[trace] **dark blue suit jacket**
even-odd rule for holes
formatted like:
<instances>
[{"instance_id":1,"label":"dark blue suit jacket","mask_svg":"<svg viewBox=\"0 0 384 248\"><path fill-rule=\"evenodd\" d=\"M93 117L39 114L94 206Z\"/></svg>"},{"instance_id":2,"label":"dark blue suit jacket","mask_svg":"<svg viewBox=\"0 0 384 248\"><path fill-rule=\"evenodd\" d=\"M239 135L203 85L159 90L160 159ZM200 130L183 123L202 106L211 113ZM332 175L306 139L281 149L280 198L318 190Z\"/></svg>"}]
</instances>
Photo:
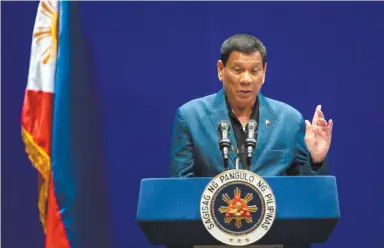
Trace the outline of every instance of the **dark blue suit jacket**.
<instances>
[{"instance_id":1,"label":"dark blue suit jacket","mask_svg":"<svg viewBox=\"0 0 384 248\"><path fill-rule=\"evenodd\" d=\"M171 177L212 177L224 171L222 156L218 146L219 136L217 128L220 120L226 120L230 123L228 112L225 101L225 94L223 88L218 93L192 100L178 108L174 123L172 142L170 174ZM294 108L284 103L265 97L259 92L259 115L257 146L253 154L253 161L250 170L261 176L296 175L322 175L327 174L327 160L321 165L313 165L304 141L305 129L305 123L302 115ZM229 160L229 169L235 168L235 157L233 152ZM236 147L236 140L232 131L230 137L232 145Z\"/></svg>"}]
</instances>

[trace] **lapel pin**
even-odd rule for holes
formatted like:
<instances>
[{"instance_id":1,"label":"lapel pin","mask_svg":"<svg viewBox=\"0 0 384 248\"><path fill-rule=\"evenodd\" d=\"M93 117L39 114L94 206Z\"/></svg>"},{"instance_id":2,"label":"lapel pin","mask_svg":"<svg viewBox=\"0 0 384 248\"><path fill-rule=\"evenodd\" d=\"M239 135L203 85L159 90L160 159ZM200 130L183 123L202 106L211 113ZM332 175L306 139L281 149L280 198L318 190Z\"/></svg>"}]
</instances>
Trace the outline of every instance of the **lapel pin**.
<instances>
[{"instance_id":1,"label":"lapel pin","mask_svg":"<svg viewBox=\"0 0 384 248\"><path fill-rule=\"evenodd\" d=\"M266 120L266 125L269 126L270 126L271 122L268 120Z\"/></svg>"}]
</instances>

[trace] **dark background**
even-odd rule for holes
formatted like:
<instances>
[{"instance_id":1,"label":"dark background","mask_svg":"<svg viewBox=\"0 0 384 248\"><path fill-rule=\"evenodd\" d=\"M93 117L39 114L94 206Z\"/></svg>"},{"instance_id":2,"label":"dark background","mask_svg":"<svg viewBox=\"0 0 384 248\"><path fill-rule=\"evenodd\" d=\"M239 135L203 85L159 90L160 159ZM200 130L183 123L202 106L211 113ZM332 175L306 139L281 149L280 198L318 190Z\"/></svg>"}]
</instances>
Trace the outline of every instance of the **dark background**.
<instances>
[{"instance_id":1,"label":"dark background","mask_svg":"<svg viewBox=\"0 0 384 248\"><path fill-rule=\"evenodd\" d=\"M102 137L104 141L108 186L112 231L116 247L144 247L151 247L135 222L137 198L140 180L144 178L168 176L171 128L175 111L178 106L191 99L215 92L222 87L217 79L216 66L221 42L234 33L249 32L260 38L268 49L268 71L263 92L267 96L288 102L310 120L317 104L322 104L326 117L334 120L334 134L329 159L330 174L337 176L341 211L341 220L327 243L315 247L381 247L384 199L382 190L384 166L382 158L383 153L384 117L383 85L384 3L344 2L281 3L273 2L220 3L212 2L167 3L131 2L80 2L80 10L83 28L93 59L94 87L99 93L99 112L102 118ZM20 115L27 78L32 33L38 2L2 2L1 24L2 32L1 70L2 74L2 239L4 248L19 248L44 247L44 239L37 212L37 175L26 156L20 134Z\"/></svg>"}]
</instances>

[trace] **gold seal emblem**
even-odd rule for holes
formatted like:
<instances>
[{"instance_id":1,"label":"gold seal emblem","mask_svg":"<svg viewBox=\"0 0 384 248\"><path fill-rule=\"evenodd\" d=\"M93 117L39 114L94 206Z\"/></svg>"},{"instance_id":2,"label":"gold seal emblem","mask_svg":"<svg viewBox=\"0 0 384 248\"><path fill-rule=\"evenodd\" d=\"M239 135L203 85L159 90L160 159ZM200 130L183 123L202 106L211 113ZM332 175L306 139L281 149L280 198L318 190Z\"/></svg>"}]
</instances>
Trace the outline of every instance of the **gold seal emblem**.
<instances>
[{"instance_id":1,"label":"gold seal emblem","mask_svg":"<svg viewBox=\"0 0 384 248\"><path fill-rule=\"evenodd\" d=\"M228 170L214 177L206 186L202 194L200 202L200 213L202 222L207 230L215 239L224 244L232 246L246 246L256 242L264 237L271 228L276 216L276 204L275 197L271 188L267 182L260 176L252 172L243 170Z\"/></svg>"},{"instance_id":2,"label":"gold seal emblem","mask_svg":"<svg viewBox=\"0 0 384 248\"><path fill-rule=\"evenodd\" d=\"M234 192L234 197L232 200L227 193L223 194L222 200L228 204L228 206L222 206L218 209L221 213L225 213L225 217L224 220L226 224L231 223L234 219L236 228L241 228L243 219L248 223L252 223L252 217L251 212L256 212L258 209L256 205L248 206L248 202L253 199L253 194L248 192L243 200L241 197L241 191L237 186Z\"/></svg>"}]
</instances>

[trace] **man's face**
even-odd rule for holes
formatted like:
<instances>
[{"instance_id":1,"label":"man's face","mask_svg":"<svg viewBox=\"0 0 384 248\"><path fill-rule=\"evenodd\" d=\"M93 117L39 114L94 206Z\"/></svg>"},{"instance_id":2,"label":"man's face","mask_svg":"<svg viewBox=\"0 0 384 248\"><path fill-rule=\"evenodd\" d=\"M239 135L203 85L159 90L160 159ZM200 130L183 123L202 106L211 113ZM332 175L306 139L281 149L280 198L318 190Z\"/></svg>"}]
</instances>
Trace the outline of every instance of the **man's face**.
<instances>
[{"instance_id":1,"label":"man's face","mask_svg":"<svg viewBox=\"0 0 384 248\"><path fill-rule=\"evenodd\" d=\"M264 82L266 67L266 63L263 67L263 61L260 52L256 52L249 54L245 54L235 51L230 54L225 68L221 60L218 61L217 65L220 82L221 80L230 103L238 108L243 109L252 106L256 99L256 97L260 90Z\"/></svg>"}]
</instances>

